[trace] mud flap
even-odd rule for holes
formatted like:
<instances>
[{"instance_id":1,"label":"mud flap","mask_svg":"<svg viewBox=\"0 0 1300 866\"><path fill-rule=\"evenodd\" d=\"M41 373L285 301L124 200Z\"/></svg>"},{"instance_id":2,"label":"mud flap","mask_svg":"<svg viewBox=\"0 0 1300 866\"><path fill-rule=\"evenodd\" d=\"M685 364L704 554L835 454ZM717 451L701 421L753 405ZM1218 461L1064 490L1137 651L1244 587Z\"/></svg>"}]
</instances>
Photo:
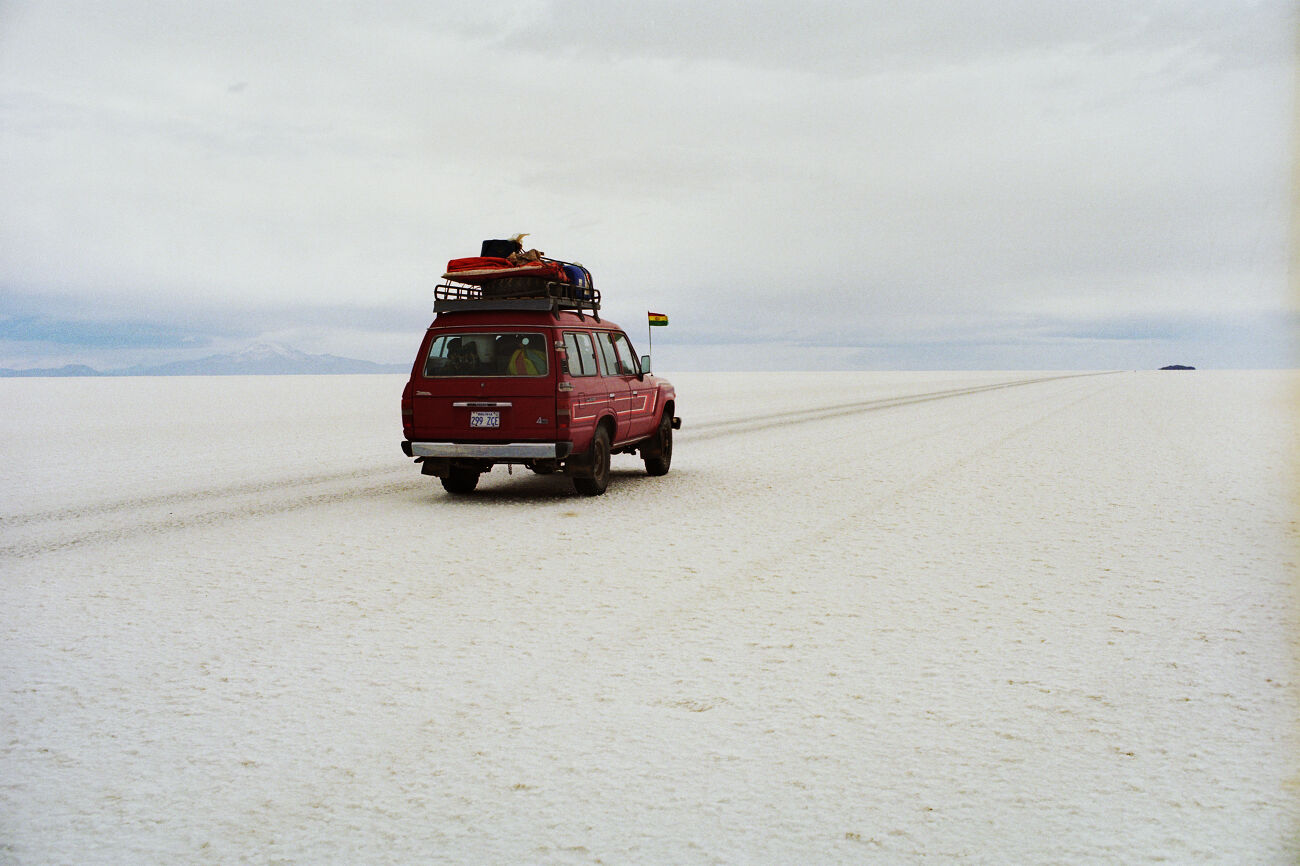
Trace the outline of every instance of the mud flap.
<instances>
[{"instance_id":1,"label":"mud flap","mask_svg":"<svg viewBox=\"0 0 1300 866\"><path fill-rule=\"evenodd\" d=\"M570 456L563 464L563 474L573 477L580 477L589 478L594 476L594 468L590 454Z\"/></svg>"},{"instance_id":2,"label":"mud flap","mask_svg":"<svg viewBox=\"0 0 1300 866\"><path fill-rule=\"evenodd\" d=\"M436 458L427 457L423 458L418 458L421 466L421 473L426 476L446 477L450 471L450 460L447 458Z\"/></svg>"}]
</instances>

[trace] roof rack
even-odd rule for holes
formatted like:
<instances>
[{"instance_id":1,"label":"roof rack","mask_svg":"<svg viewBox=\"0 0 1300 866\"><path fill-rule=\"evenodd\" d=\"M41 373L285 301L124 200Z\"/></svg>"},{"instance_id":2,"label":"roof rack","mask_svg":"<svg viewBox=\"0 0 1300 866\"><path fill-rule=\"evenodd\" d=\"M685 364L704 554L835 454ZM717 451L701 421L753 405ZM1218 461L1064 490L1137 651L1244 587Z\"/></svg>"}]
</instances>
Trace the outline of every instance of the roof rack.
<instances>
[{"instance_id":1,"label":"roof rack","mask_svg":"<svg viewBox=\"0 0 1300 866\"><path fill-rule=\"evenodd\" d=\"M534 310L555 312L561 310L570 310L582 314L588 312L599 321L600 293L595 287L586 288L567 283L528 277L493 280L481 286L461 284L446 280L435 287L434 312L501 310Z\"/></svg>"}]
</instances>

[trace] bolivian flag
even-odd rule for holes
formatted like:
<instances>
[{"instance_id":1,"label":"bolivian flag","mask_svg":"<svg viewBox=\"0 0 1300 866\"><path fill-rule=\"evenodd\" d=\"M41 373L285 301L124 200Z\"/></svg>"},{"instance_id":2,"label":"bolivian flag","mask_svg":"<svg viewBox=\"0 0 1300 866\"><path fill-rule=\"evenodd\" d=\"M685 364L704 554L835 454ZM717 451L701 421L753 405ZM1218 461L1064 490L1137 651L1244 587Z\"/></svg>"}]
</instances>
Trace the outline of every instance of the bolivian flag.
<instances>
[{"instance_id":1,"label":"bolivian flag","mask_svg":"<svg viewBox=\"0 0 1300 866\"><path fill-rule=\"evenodd\" d=\"M648 312L648 322L649 326L668 326L668 319L667 315L653 312Z\"/></svg>"}]
</instances>

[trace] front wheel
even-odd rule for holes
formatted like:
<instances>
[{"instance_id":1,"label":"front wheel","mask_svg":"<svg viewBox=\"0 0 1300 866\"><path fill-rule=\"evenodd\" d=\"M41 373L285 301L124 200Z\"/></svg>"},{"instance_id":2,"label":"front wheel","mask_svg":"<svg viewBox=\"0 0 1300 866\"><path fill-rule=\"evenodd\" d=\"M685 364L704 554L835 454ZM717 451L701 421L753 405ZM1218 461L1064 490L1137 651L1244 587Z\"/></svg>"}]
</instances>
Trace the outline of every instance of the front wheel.
<instances>
[{"instance_id":1,"label":"front wheel","mask_svg":"<svg viewBox=\"0 0 1300 866\"><path fill-rule=\"evenodd\" d=\"M606 490L609 482L610 466L610 441L607 429L601 425L594 434L591 446L591 477L578 476L573 479L576 490L583 495L594 496L603 494Z\"/></svg>"},{"instance_id":2,"label":"front wheel","mask_svg":"<svg viewBox=\"0 0 1300 866\"><path fill-rule=\"evenodd\" d=\"M661 418L652 456L644 456L644 462L647 474L651 476L662 476L667 474L670 468L672 455L673 437L672 419L670 413L665 411Z\"/></svg>"},{"instance_id":3,"label":"front wheel","mask_svg":"<svg viewBox=\"0 0 1300 866\"><path fill-rule=\"evenodd\" d=\"M477 485L481 474L477 470L452 467L447 474L441 478L441 482L446 491L453 494L467 494L473 492Z\"/></svg>"}]
</instances>

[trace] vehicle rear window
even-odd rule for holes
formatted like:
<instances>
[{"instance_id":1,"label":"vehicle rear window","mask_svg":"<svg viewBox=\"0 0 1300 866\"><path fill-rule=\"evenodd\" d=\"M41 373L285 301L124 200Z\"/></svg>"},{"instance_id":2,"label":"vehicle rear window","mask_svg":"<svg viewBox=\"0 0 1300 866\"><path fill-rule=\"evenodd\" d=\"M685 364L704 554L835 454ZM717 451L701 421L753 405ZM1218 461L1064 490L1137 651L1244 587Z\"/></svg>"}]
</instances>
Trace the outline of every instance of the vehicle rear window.
<instances>
[{"instance_id":1,"label":"vehicle rear window","mask_svg":"<svg viewBox=\"0 0 1300 866\"><path fill-rule=\"evenodd\" d=\"M482 332L478 333L452 333L440 334L433 339L424 367L424 377L431 378L465 376L486 376L531 377L548 375L548 355L544 336L540 333Z\"/></svg>"}]
</instances>

